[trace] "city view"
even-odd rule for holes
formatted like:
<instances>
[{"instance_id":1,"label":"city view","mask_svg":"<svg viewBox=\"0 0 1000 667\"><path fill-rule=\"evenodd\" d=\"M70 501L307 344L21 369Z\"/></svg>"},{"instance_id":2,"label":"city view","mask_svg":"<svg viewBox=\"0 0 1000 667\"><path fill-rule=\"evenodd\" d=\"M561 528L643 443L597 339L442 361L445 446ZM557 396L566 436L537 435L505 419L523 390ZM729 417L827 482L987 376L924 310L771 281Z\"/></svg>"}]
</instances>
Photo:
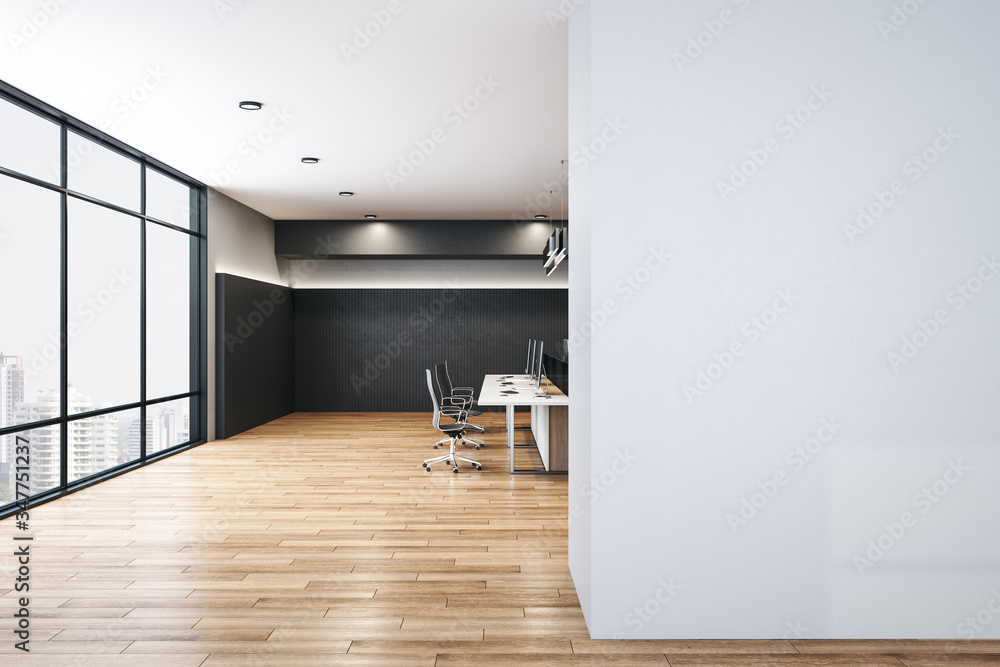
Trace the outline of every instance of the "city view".
<instances>
[{"instance_id":1,"label":"city view","mask_svg":"<svg viewBox=\"0 0 1000 667\"><path fill-rule=\"evenodd\" d=\"M68 482L74 481L130 461L139 459L141 451L141 427L138 409L134 409L71 421L68 425L67 460ZM34 495L58 486L60 482L60 429L58 424L3 436L0 440L0 506L16 500L15 477L16 460L15 447L26 439L30 443L29 494ZM23 357L0 350L0 427L41 422L60 417L60 397L58 389L35 389L28 395ZM189 399L182 399L148 406L145 427L148 454L186 442L190 439ZM70 386L68 396L68 413L74 415L110 407L95 397L78 392L75 387Z\"/></svg>"}]
</instances>

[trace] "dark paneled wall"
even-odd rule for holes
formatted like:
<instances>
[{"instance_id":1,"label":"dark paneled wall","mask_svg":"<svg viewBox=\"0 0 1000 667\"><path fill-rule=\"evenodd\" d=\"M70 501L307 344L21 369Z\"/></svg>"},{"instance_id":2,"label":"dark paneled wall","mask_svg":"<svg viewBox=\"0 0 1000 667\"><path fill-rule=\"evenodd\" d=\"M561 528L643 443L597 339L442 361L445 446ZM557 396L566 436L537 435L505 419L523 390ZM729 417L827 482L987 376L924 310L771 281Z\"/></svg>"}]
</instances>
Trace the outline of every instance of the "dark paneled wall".
<instances>
[{"instance_id":1,"label":"dark paneled wall","mask_svg":"<svg viewBox=\"0 0 1000 667\"><path fill-rule=\"evenodd\" d=\"M431 406L423 370L447 359L454 384L480 388L485 374L523 372L528 338L541 338L547 350L556 350L568 332L568 299L566 289L320 289L295 291L295 411L407 411L430 412Z\"/></svg>"},{"instance_id":2,"label":"dark paneled wall","mask_svg":"<svg viewBox=\"0 0 1000 667\"><path fill-rule=\"evenodd\" d=\"M226 438L285 415L294 411L295 363L294 319L292 293L289 288L227 274L216 274L216 438Z\"/></svg>"}]
</instances>

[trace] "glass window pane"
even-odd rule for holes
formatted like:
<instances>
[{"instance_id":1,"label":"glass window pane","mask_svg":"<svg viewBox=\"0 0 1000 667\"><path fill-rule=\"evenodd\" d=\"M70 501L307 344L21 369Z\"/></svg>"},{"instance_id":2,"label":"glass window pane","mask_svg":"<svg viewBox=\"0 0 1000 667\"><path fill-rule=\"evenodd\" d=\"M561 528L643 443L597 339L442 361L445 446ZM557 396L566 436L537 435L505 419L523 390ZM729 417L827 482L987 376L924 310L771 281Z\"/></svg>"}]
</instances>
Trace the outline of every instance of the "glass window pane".
<instances>
[{"instance_id":1,"label":"glass window pane","mask_svg":"<svg viewBox=\"0 0 1000 667\"><path fill-rule=\"evenodd\" d=\"M139 211L141 186L140 177L140 163L73 132L68 133L68 187L73 191L135 211Z\"/></svg>"},{"instance_id":2,"label":"glass window pane","mask_svg":"<svg viewBox=\"0 0 1000 667\"><path fill-rule=\"evenodd\" d=\"M128 436L133 423L138 423L139 415L138 408L69 422L68 426L67 467L70 482L107 470L130 460ZM92 410L97 407L84 396L74 395L71 391L71 412L78 413ZM77 409L72 409L75 402Z\"/></svg>"},{"instance_id":3,"label":"glass window pane","mask_svg":"<svg viewBox=\"0 0 1000 667\"><path fill-rule=\"evenodd\" d=\"M60 129L59 125L8 101L0 97L0 166L54 184L60 184Z\"/></svg>"},{"instance_id":4,"label":"glass window pane","mask_svg":"<svg viewBox=\"0 0 1000 667\"><path fill-rule=\"evenodd\" d=\"M174 401L147 406L147 455L178 445L190 442L190 399L182 399Z\"/></svg>"},{"instance_id":5,"label":"glass window pane","mask_svg":"<svg viewBox=\"0 0 1000 667\"><path fill-rule=\"evenodd\" d=\"M147 400L190 392L190 253L194 237L147 221L146 309L147 327Z\"/></svg>"},{"instance_id":6,"label":"glass window pane","mask_svg":"<svg viewBox=\"0 0 1000 667\"><path fill-rule=\"evenodd\" d=\"M3 298L0 320L0 426L10 426L38 418L30 411L20 411L18 406L25 401L35 401L39 391L59 389L60 379L60 194L0 174L0 288Z\"/></svg>"},{"instance_id":7,"label":"glass window pane","mask_svg":"<svg viewBox=\"0 0 1000 667\"><path fill-rule=\"evenodd\" d=\"M155 170L146 168L146 215L187 229L191 229L191 208L190 201L192 188Z\"/></svg>"},{"instance_id":8,"label":"glass window pane","mask_svg":"<svg viewBox=\"0 0 1000 667\"><path fill-rule=\"evenodd\" d=\"M28 483L29 495L36 495L60 485L60 427L56 425L0 437L4 455L8 464L6 474L0 477L0 505L17 500L16 476L27 473L26 477L22 476L20 481ZM40 396L38 406L25 408L46 411L52 410L51 402ZM28 453L27 467L24 459L18 459L19 454L17 448L26 446ZM54 417L58 415L59 401L56 395L54 402Z\"/></svg>"},{"instance_id":9,"label":"glass window pane","mask_svg":"<svg viewBox=\"0 0 1000 667\"><path fill-rule=\"evenodd\" d=\"M139 459L141 454L141 424L138 411L133 414L129 412L130 417L119 422L119 436L124 439L124 451L122 463L134 461ZM152 436L151 423L147 418L147 443Z\"/></svg>"},{"instance_id":10,"label":"glass window pane","mask_svg":"<svg viewBox=\"0 0 1000 667\"><path fill-rule=\"evenodd\" d=\"M140 219L90 203L70 198L68 210L68 335L68 383L102 407L139 401L140 394Z\"/></svg>"}]
</instances>

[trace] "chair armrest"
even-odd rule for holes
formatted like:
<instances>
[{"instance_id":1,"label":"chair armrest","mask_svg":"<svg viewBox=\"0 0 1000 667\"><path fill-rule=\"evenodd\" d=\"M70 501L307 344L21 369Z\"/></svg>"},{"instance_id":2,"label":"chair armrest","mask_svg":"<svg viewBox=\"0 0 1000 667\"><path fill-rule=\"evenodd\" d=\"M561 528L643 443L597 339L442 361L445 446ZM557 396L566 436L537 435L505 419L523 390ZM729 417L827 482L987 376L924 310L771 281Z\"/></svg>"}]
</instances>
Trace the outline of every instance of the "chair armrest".
<instances>
[{"instance_id":1,"label":"chair armrest","mask_svg":"<svg viewBox=\"0 0 1000 667\"><path fill-rule=\"evenodd\" d=\"M452 417L461 416L462 418L457 420L460 422L464 422L467 415L467 411L463 409L452 406L442 405L440 409L441 414Z\"/></svg>"},{"instance_id":2,"label":"chair armrest","mask_svg":"<svg viewBox=\"0 0 1000 667\"><path fill-rule=\"evenodd\" d=\"M443 403L450 405L460 405L466 408L472 401L471 397L465 396L454 396L447 396L442 399Z\"/></svg>"}]
</instances>

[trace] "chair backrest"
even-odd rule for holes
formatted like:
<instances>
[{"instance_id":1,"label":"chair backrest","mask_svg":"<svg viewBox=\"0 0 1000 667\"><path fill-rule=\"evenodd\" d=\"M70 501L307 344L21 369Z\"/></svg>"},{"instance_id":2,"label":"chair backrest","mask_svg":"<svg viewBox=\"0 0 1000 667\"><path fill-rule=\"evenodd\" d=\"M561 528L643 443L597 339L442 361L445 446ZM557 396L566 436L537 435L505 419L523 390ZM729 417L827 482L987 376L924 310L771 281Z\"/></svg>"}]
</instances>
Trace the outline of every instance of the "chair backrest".
<instances>
[{"instance_id":1,"label":"chair backrest","mask_svg":"<svg viewBox=\"0 0 1000 667\"><path fill-rule=\"evenodd\" d=\"M435 364L435 374L437 382L437 386L441 400L445 397L454 395L454 388L447 370L447 362Z\"/></svg>"},{"instance_id":2,"label":"chair backrest","mask_svg":"<svg viewBox=\"0 0 1000 667\"><path fill-rule=\"evenodd\" d=\"M450 374L448 367L448 362L447 360L442 363L443 367L444 377L448 387L451 389L452 393L454 393L454 385L452 380Z\"/></svg>"},{"instance_id":3,"label":"chair backrest","mask_svg":"<svg viewBox=\"0 0 1000 667\"><path fill-rule=\"evenodd\" d=\"M437 429L439 428L440 420L440 401L435 392L434 383L430 369L425 369L428 389L433 404L432 407L432 424Z\"/></svg>"}]
</instances>

